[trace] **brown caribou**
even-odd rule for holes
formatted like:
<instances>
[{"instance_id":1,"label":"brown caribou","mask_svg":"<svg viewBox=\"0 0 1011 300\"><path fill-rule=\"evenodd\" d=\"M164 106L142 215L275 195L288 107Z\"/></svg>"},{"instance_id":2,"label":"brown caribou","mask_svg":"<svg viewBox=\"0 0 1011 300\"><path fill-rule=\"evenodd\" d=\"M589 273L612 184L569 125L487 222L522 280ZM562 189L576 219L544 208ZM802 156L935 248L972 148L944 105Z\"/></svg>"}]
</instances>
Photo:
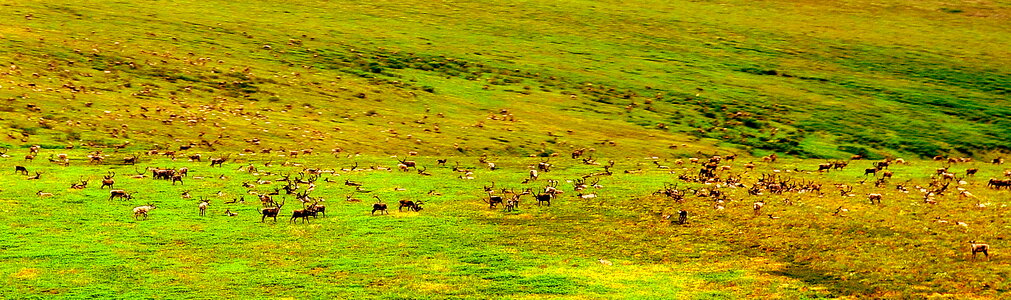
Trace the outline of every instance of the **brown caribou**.
<instances>
[{"instance_id":1,"label":"brown caribou","mask_svg":"<svg viewBox=\"0 0 1011 300\"><path fill-rule=\"evenodd\" d=\"M270 203L274 207L269 207L261 208L260 212L262 216L261 219L261 223L265 222L265 217L272 217L276 223L276 218L285 203L282 199L282 203L279 204L271 200Z\"/></svg>"},{"instance_id":2,"label":"brown caribou","mask_svg":"<svg viewBox=\"0 0 1011 300\"><path fill-rule=\"evenodd\" d=\"M105 175L103 176L102 185L99 189L105 188L107 185L110 189L114 188L115 180L114 182L113 178L116 174L115 173L110 171L109 175Z\"/></svg>"},{"instance_id":3,"label":"brown caribou","mask_svg":"<svg viewBox=\"0 0 1011 300\"><path fill-rule=\"evenodd\" d=\"M110 190L110 195L109 200L112 200L116 198L121 198L119 199L127 200L132 199L133 195L132 194L128 194L125 190Z\"/></svg>"},{"instance_id":4,"label":"brown caribou","mask_svg":"<svg viewBox=\"0 0 1011 300\"><path fill-rule=\"evenodd\" d=\"M373 215L374 215L376 211L380 211L382 213L388 214L387 208L388 208L387 204L383 203L379 197L374 195L372 196L375 197L377 201L377 203L373 204L372 216Z\"/></svg>"}]
</instances>

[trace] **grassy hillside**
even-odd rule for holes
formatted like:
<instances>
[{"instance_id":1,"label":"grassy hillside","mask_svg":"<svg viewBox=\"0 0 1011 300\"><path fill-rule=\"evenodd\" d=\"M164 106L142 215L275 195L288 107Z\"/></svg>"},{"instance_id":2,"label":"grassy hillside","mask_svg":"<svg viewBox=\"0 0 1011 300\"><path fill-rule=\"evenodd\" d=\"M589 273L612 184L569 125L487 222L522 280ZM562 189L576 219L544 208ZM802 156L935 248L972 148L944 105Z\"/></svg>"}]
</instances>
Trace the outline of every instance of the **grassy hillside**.
<instances>
[{"instance_id":1,"label":"grassy hillside","mask_svg":"<svg viewBox=\"0 0 1011 300\"><path fill-rule=\"evenodd\" d=\"M291 141L285 134L301 137L306 129L320 131L318 144L348 143L366 148L409 147L409 143L375 143L391 128L443 149L454 144L526 154L561 148L540 145L566 129L578 132L560 140L583 146L625 133L650 134L661 141L680 144L679 136L702 140L698 143L732 145L757 153L772 151L811 156L838 157L859 154L878 156L904 152L927 156L946 153L973 154L980 151L1008 149L1008 87L1008 3L973 3L911 2L825 4L789 1L699 3L665 1L630 3L584 1L421 3L394 1L363 4L307 1L298 3L186 1L165 8L156 2L101 2L84 8L70 2L7 2L3 24L4 96L9 106L3 117L12 133L11 144L88 142L97 144L154 143L168 131L179 141L199 140L193 134L228 128L233 137L220 139L225 145L239 147L238 135L250 136L263 127L222 111L240 108L276 126L274 143L314 145L307 140ZM521 121L508 132L463 128L482 122L505 107ZM448 134L429 136L413 120L449 113L445 120L427 119ZM159 123L173 113L185 118L202 118L193 128ZM119 122L133 122L127 136L106 134ZM442 138L450 134L490 137L504 142ZM92 128L63 125L69 119L89 119ZM140 107L164 109L162 115L142 113ZM25 112L26 104L40 105L42 112ZM20 134L36 136L22 143ZM145 137L134 133L157 130Z\"/></svg>"},{"instance_id":2,"label":"grassy hillside","mask_svg":"<svg viewBox=\"0 0 1011 300\"><path fill-rule=\"evenodd\" d=\"M1 188L0 298L267 298L502 299L535 298L597 299L722 298L1003 298L1007 293L1007 191L986 186L989 178L1007 178L1005 167L985 163L1011 147L1010 3L906 1L564 1L92 1L0 1L0 129L0 177L8 184ZM289 194L278 222L260 222L261 203L253 196L278 189L285 175L297 176L312 169L326 170L311 188L313 196L326 198L327 216L296 225L287 219L301 205ZM544 207L525 195L517 211L489 208L483 186L541 192L552 178L566 192ZM851 160L848 169L817 172L817 165L856 154L872 159L903 156L912 161L869 175L872 160ZM736 162L723 161L711 181L698 180L700 166L688 159L740 153ZM192 169L182 185L139 177L155 167ZM116 187L135 194L134 200L110 200L98 181L108 172L116 172ZM988 261L970 259L966 241L986 241L993 247ZM398 172L395 161L413 151L421 171ZM549 158L555 168L533 181L524 181L533 166ZM976 157L968 163L912 159L939 154ZM208 216L197 216L197 199L180 197L185 192L212 200ZM392 206L390 215L371 216L373 194ZM147 220L135 220L131 209L149 203L158 205ZM396 211L398 200L424 201L422 212ZM673 184L687 194L682 200L656 193ZM775 177L790 189L785 192L762 188ZM206 158L227 156L225 167L209 167ZM22 159L32 144L43 148L34 160ZM580 177L601 185L576 192ZM690 213L687 224L672 223L681 209ZM102 164L87 161L96 151L108 156ZM46 162L68 153L69 166ZM586 161L568 157L573 150L584 148ZM773 152L783 156L777 163L759 158ZM137 166L120 163L127 155L140 158ZM181 149L177 159L153 153ZM868 194L882 194L881 204L869 204ZM344 184L346 180L364 183L364 192ZM84 189L67 188L83 179L91 183ZM28 174L10 174L15 165L27 167ZM203 154L204 162L186 161L191 154ZM942 185L951 189L928 195Z\"/></svg>"}]
</instances>

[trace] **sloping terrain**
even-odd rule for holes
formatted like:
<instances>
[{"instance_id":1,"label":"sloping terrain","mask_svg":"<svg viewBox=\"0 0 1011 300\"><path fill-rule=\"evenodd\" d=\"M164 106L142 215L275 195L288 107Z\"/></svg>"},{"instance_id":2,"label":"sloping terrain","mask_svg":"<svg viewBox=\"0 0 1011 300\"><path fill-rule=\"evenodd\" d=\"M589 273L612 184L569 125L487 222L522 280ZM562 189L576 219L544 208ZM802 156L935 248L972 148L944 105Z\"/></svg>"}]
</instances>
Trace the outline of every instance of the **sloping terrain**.
<instances>
[{"instance_id":1,"label":"sloping terrain","mask_svg":"<svg viewBox=\"0 0 1011 300\"><path fill-rule=\"evenodd\" d=\"M885 155L902 152L926 156L949 153L968 154L1007 148L1008 104L1008 5L998 2L941 3L897 1L875 4L824 4L790 1L700 3L659 1L636 3L570 1L498 3L494 2L414 3L399 1L359 3L183 1L167 7L154 2L104 2L83 6L70 2L6 3L3 25L4 95L9 104L4 115L11 145L80 143L114 145L130 141L137 145L214 142L236 147L255 134L278 145L330 146L341 143L369 148L410 148L417 139L441 150L453 146L530 154L603 142L608 137L653 135L654 144L624 143L641 149L682 142L675 135L738 147L754 153L777 152L812 156ZM496 122L486 118L507 108L520 122ZM402 138L386 143L391 128ZM427 134L435 124L443 134ZM565 141L575 145L540 145ZM476 137L465 141L448 135Z\"/></svg>"},{"instance_id":2,"label":"sloping terrain","mask_svg":"<svg viewBox=\"0 0 1011 300\"><path fill-rule=\"evenodd\" d=\"M1004 1L635 1L108 1L0 1L0 141L0 233L0 298L295 298L472 299L849 298L1003 298L1007 293L1008 175L1004 165L988 163L1011 147L1011 107L1007 100L1011 82L1011 3ZM156 169L190 170L179 182L151 179ZM328 207L318 218L290 219L314 201ZM134 198L118 199L100 183L107 175ZM967 241L989 242L989 257L972 257ZM489 204L494 196L522 198L515 210ZM553 186L562 191L545 204L533 199ZM282 202L277 222L260 215ZM399 208L407 200L423 203L421 212ZM157 205L147 217L133 212L145 204ZM197 214L199 200L210 200L207 216ZM373 211L376 201L389 204L389 214ZM33 160L24 158L32 144L42 148ZM226 158L222 167L209 166L209 158ZM529 171L550 163L537 177ZM941 154L949 160L917 159Z\"/></svg>"}]
</instances>

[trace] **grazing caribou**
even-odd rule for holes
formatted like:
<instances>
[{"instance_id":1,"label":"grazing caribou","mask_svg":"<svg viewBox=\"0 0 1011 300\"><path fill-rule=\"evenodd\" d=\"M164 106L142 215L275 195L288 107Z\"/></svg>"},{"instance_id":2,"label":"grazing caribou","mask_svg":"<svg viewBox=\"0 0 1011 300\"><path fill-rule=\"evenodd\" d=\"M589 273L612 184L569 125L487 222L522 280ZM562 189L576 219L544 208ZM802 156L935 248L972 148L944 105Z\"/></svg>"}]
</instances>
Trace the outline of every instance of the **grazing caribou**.
<instances>
[{"instance_id":1,"label":"grazing caribou","mask_svg":"<svg viewBox=\"0 0 1011 300\"><path fill-rule=\"evenodd\" d=\"M139 155L135 154L135 155L128 157L123 158L123 162L124 164L135 165L138 161L138 159Z\"/></svg>"},{"instance_id":2,"label":"grazing caribou","mask_svg":"<svg viewBox=\"0 0 1011 300\"><path fill-rule=\"evenodd\" d=\"M415 201L407 200L400 200L399 203L400 204L398 210L402 212L403 207L407 207L409 211L413 211L417 212L423 209L420 205L423 204L421 201L413 202Z\"/></svg>"},{"instance_id":3,"label":"grazing caribou","mask_svg":"<svg viewBox=\"0 0 1011 300\"><path fill-rule=\"evenodd\" d=\"M132 199L132 195L127 193L125 190L110 190L110 195L109 200L112 200L116 198L121 198L119 199L127 200Z\"/></svg>"},{"instance_id":4,"label":"grazing caribou","mask_svg":"<svg viewBox=\"0 0 1011 300\"><path fill-rule=\"evenodd\" d=\"M174 169L168 169L155 168L151 169L153 179L158 179L171 180L172 176L176 174L176 170Z\"/></svg>"}]
</instances>

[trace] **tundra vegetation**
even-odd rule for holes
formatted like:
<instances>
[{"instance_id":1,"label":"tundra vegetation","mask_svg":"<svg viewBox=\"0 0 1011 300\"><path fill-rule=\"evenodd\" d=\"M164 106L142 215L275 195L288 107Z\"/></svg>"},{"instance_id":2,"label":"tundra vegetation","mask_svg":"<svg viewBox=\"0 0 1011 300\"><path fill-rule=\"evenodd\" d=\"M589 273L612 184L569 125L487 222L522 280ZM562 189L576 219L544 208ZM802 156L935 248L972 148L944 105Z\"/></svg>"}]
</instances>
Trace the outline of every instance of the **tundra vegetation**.
<instances>
[{"instance_id":1,"label":"tundra vegetation","mask_svg":"<svg viewBox=\"0 0 1011 300\"><path fill-rule=\"evenodd\" d=\"M31 166L48 175L34 181L17 174L2 175L8 184L0 193L8 212L3 218L8 237L4 251L5 295L142 296L297 296L302 295L421 298L432 297L605 297L635 295L642 297L813 297L925 295L998 296L1008 289L1002 278L1009 266L1002 254L1009 218L1006 166L977 161L949 165L947 161L915 160L889 167L894 176L870 178L859 166L820 172L817 160L781 158L775 163L740 161L719 163L732 168L707 171L709 158L668 169L655 168L655 157L621 157L608 170L568 158L552 160L552 170L530 182L528 171L538 165L540 158L497 157L497 170L488 169L479 157L453 157L459 164L441 167L435 157L418 156L413 159L431 175L398 171L388 156L361 155L336 159L326 154L288 156L238 153L220 167L182 159L142 155L140 164L154 170L189 167L192 179L184 187L163 179L122 177L112 191L96 185L75 190L70 184L134 171L135 166L115 163L67 165L39 162ZM947 178L935 170L979 169L974 177ZM69 151L69 160L86 159L83 152ZM340 166L356 163L363 167L342 171ZM869 160L853 160L850 165L873 165ZM22 162L6 158L0 164L10 166ZM473 179L461 178L461 172L470 172ZM754 169L737 167L750 162Z\"/></svg>"},{"instance_id":2,"label":"tundra vegetation","mask_svg":"<svg viewBox=\"0 0 1011 300\"><path fill-rule=\"evenodd\" d=\"M68 1L20 1L0 4L0 129L1 190L0 294L7 298L83 297L162 298L635 298L1002 297L1008 293L1009 264L1005 257L1011 170L1002 162L1011 143L1010 83L1011 8L996 2L857 1L853 2L739 1L707 2L673 1L608 2L604 1L464 2L386 1L345 2L183 1L152 9L147 2L99 0L84 4Z\"/></svg>"}]
</instances>

